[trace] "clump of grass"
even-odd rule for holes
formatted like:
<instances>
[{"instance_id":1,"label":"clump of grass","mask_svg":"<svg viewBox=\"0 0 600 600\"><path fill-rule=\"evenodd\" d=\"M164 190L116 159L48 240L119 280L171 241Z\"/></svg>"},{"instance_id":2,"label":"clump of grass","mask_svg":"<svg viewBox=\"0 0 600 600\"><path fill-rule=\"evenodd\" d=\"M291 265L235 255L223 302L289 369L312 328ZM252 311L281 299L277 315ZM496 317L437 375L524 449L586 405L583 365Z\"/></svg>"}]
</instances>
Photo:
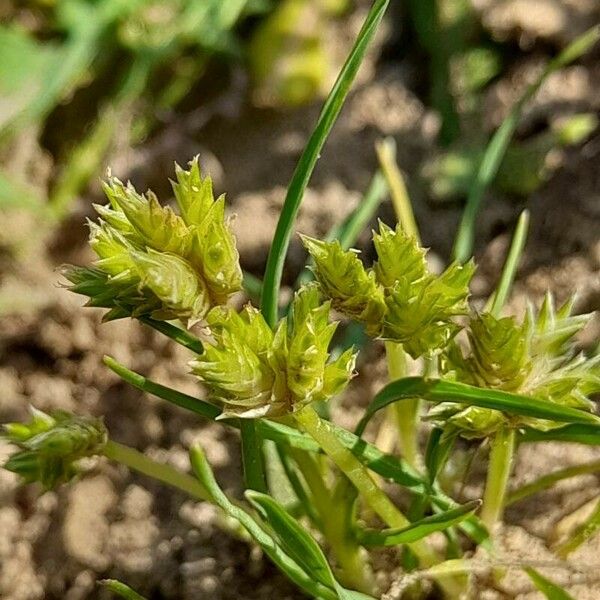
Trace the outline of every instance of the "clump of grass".
<instances>
[{"instance_id":1,"label":"clump of grass","mask_svg":"<svg viewBox=\"0 0 600 600\"><path fill-rule=\"evenodd\" d=\"M472 566L465 553L474 543L485 549L494 563L494 537L507 501L514 502L562 478L599 469L596 464L569 471L507 495L513 457L519 443L558 438L600 444L600 418L594 414L590 396L600 391L600 357L578 354L572 338L587 324L588 316L572 316L573 301L555 310L550 294L539 311L531 310L520 319L500 316L525 242L528 214L521 218L497 289L484 312L477 313L470 304L469 284L475 268L474 261L456 261L439 275L429 272L407 196L389 150L382 147L382 170L395 197L400 223L393 228L381 223L372 236L378 260L367 268L347 241L302 238L310 254L315 281L302 283L285 315L279 317L279 289L284 260L303 193L370 40L389 2L375 1L294 174L272 244L264 280L260 310L251 304L238 311L227 305L228 297L244 284L237 249L224 212L224 197L214 198L210 178L202 174L195 159L187 170L178 168L174 190L179 212L163 206L151 192L144 195L112 178L104 188L110 204L97 207L99 220L91 225L91 244L98 257L92 267L69 267L65 272L73 291L88 297L89 305L107 309L105 319L134 318L187 347L194 376L206 386L207 398L192 397L147 379L107 356L104 363L125 381L198 416L241 430L245 486L244 501L233 501L222 491L199 444L190 449L191 475L161 464L111 438L101 420L62 413L48 416L35 410L30 422L5 425L5 436L18 448L4 467L49 488L68 481L83 471L82 459L101 455L218 507L241 525L279 569L312 598L356 600L379 595L370 554L379 547L394 547L406 572L412 571L411 598L424 595L423 578L432 579L441 598L458 599L465 595ZM390 382L373 397L354 433L340 427L314 409L341 393L355 375L357 349L334 353L330 345L338 323L330 320L331 309L360 324L374 341L385 341L389 357ZM444 471L458 437L489 441L490 461L483 500L457 504ZM381 408L410 405L410 411L398 411L401 456L385 453L362 437L368 425ZM589 521L558 547L564 556L598 529L597 509ZM524 562L533 583L550 598L568 595ZM409 378L403 366L405 353L420 361L423 373ZM422 419L433 423L423 457L417 441ZM140 598L125 585L111 580L104 585L124 598ZM399 486L411 500L407 510L394 501L389 486ZM208 333L200 340L185 327L200 320ZM444 532L446 547L430 543L430 534ZM339 231L346 232L360 220L358 216ZM281 487L291 490L290 498L280 499ZM265 453L267 440L276 451Z\"/></svg>"}]
</instances>

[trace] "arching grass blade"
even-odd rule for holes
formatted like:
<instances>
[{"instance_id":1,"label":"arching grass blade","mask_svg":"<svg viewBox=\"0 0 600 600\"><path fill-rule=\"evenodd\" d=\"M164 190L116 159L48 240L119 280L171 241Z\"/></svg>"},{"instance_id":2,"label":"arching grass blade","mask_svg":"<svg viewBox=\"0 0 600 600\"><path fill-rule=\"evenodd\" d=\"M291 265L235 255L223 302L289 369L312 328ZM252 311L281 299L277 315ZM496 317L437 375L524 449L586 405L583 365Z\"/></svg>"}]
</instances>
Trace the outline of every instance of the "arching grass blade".
<instances>
[{"instance_id":1,"label":"arching grass blade","mask_svg":"<svg viewBox=\"0 0 600 600\"><path fill-rule=\"evenodd\" d=\"M278 298L282 273L295 219L307 185L326 140L339 114L368 46L389 3L389 0L375 0L351 51L325 103L316 126L300 158L289 186L268 257L264 280L261 307L266 320L272 326L276 324L278 313Z\"/></svg>"}]
</instances>

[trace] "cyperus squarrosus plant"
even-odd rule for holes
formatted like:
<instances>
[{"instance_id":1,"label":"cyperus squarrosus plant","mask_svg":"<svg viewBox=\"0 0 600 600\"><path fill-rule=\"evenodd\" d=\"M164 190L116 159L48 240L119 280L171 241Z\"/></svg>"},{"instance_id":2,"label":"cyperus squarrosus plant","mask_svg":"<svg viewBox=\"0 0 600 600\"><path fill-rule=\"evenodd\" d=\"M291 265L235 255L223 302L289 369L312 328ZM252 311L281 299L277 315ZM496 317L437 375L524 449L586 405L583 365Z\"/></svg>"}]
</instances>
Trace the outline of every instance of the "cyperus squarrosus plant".
<instances>
[{"instance_id":1,"label":"cyperus squarrosus plant","mask_svg":"<svg viewBox=\"0 0 600 600\"><path fill-rule=\"evenodd\" d=\"M480 544L494 564L493 529L501 520L513 454L519 443L555 439L600 444L600 419L592 413L591 395L600 391L599 358L576 353L571 341L587 319L571 315L571 303L555 310L549 297L539 312L518 320L500 315L520 253L511 251L490 311L478 313L469 305L469 284L475 268L473 262L454 262L439 276L427 268L423 251L405 219L394 229L382 223L373 238L377 259L370 267L338 243L302 237L314 263L315 281L297 289L287 313L280 316L279 290L284 260L304 190L370 40L389 2L375 1L292 178L267 261L260 310L249 303L239 311L226 304L230 296L241 289L243 278L234 238L225 213L224 197L214 198L210 178L201 174L197 159L185 170L177 168L174 194L178 212L160 203L153 193L142 194L112 177L103 187L110 204L97 207L99 221L90 224L90 243L98 258L91 267L69 267L64 270L72 291L89 297L88 305L106 309L105 319L135 318L191 350L190 368L202 387L194 397L154 382L107 357L104 362L124 380L198 416L241 430L245 499L230 500L217 483L200 445L189 451L193 475L177 471L111 439L100 419L34 412L30 423L5 425L5 437L17 448L5 467L50 488L80 474L85 459L100 454L216 506L240 524L271 559L306 595L323 600L356 600L376 597L382 591L371 558L378 547L394 547L410 597L425 597L433 584L440 598L465 598L473 565L465 552ZM330 312L359 322L375 343L386 342L391 379L368 403L354 433L332 422L328 405L344 390L361 364L358 348L339 347ZM453 459L452 444L458 436L489 439L491 450L481 518L476 514L480 501L460 503L453 498L458 487L444 468ZM401 450L400 455L369 442L367 424L383 407L411 403L408 420L400 420L392 431ZM420 361L421 375L407 377L404 352ZM544 487L534 482L521 497ZM425 419L419 414L419 401L427 404ZM432 544L429 536L437 531L445 533ZM577 540L599 528L595 522ZM202 339L188 329L197 323ZM421 427L424 420L434 423L433 429ZM530 577L539 583L539 576L529 568Z\"/></svg>"}]
</instances>

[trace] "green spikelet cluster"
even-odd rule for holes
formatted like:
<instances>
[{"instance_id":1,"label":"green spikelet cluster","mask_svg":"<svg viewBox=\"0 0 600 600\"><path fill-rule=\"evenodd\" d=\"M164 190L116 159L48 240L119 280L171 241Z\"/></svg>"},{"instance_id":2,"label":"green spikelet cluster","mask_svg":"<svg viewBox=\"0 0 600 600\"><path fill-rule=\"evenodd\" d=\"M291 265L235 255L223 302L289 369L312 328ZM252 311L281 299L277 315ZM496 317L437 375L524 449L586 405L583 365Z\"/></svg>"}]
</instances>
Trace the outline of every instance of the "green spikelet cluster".
<instances>
[{"instance_id":1,"label":"green spikelet cluster","mask_svg":"<svg viewBox=\"0 0 600 600\"><path fill-rule=\"evenodd\" d=\"M303 236L302 240L315 262L314 272L321 288L336 310L364 324L369 334L402 343L407 352L414 358L445 347L460 329L455 318L467 312L468 287L474 272L474 264L470 262L464 265L453 264L439 276L429 273L425 258L425 250L419 247L415 239L405 234L399 225L393 230L381 222L379 232L374 234L373 239L378 258L372 269L366 269L354 251L344 251L338 242L324 242Z\"/></svg>"},{"instance_id":2,"label":"green spikelet cluster","mask_svg":"<svg viewBox=\"0 0 600 600\"><path fill-rule=\"evenodd\" d=\"M107 441L107 432L101 419L75 416L64 412L57 413L51 416L31 407L32 419L26 423L11 423L4 425L4 437L20 449L3 465L7 470L17 473L28 483L38 481L46 488L50 489L68 481L79 473L77 462L83 458L100 454Z\"/></svg>"},{"instance_id":3,"label":"green spikelet cluster","mask_svg":"<svg viewBox=\"0 0 600 600\"><path fill-rule=\"evenodd\" d=\"M512 317L499 318L483 313L472 320L468 332L469 347L466 356L455 342L450 345L442 360L442 368L444 372L460 381L474 385L511 391L547 401L588 411L594 408L589 396L600 391L600 356L587 357L575 353L573 337L585 327L592 315L571 315L573 298L555 311L553 297L548 294L538 314L530 307L523 324L519 324ZM450 423L466 437L483 437L507 425L515 427L527 426L545 430L560 426L554 423L526 417L510 418L497 411L473 407L462 407L448 404L435 407L430 416Z\"/></svg>"},{"instance_id":4,"label":"green spikelet cluster","mask_svg":"<svg viewBox=\"0 0 600 600\"><path fill-rule=\"evenodd\" d=\"M153 193L139 194L131 184L125 185L112 176L103 188L110 204L95 207L100 217L98 223L90 222L90 244L98 257L92 268L67 267L63 272L72 284L71 290L90 297L89 305L110 309L107 320L131 316L149 315L157 319L180 319L193 322L204 317L212 306L226 302L229 296L241 288L242 276L235 241L225 214L224 196L214 199L210 177L201 177L198 160L194 159L187 171L177 166L173 187L180 214L176 214L170 207L161 205Z\"/></svg>"},{"instance_id":5,"label":"green spikelet cluster","mask_svg":"<svg viewBox=\"0 0 600 600\"><path fill-rule=\"evenodd\" d=\"M337 324L329 322L330 303L321 304L316 285L303 287L295 296L289 317L283 318L275 332L270 329L260 312L248 305L240 314L227 307L215 307L206 317L213 343L205 345L205 350L192 364L193 371L208 388L213 399L224 406L224 415L251 418L266 416L280 416L296 410L313 401L328 399L342 390L352 376L355 363L355 355L352 348L331 362L328 349Z\"/></svg>"}]
</instances>

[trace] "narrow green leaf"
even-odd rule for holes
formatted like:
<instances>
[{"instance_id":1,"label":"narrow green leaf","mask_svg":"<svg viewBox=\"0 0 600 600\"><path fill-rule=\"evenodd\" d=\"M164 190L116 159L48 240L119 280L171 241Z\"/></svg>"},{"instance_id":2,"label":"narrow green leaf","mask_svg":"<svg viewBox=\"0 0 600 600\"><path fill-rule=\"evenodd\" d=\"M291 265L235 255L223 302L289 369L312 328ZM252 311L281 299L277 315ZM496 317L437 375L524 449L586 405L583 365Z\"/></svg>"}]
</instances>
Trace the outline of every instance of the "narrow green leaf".
<instances>
[{"instance_id":1,"label":"narrow green leaf","mask_svg":"<svg viewBox=\"0 0 600 600\"><path fill-rule=\"evenodd\" d=\"M453 402L501 411L505 413L567 423L600 423L599 417L581 410L526 396L493 389L489 389L438 379L427 379L423 377L409 377L399 380L393 381L382 389L374 398L356 429L356 434L361 436L369 421L379 410L392 403L417 397L436 403L441 402Z\"/></svg>"},{"instance_id":2,"label":"narrow green leaf","mask_svg":"<svg viewBox=\"0 0 600 600\"><path fill-rule=\"evenodd\" d=\"M416 239L420 245L420 233L415 219L411 201L403 176L397 164L395 156L395 141L391 138L387 138L376 144L376 150L380 166L387 182L397 220L406 234Z\"/></svg>"},{"instance_id":3,"label":"narrow green leaf","mask_svg":"<svg viewBox=\"0 0 600 600\"><path fill-rule=\"evenodd\" d=\"M114 372L122 379L139 389L166 400L171 403L200 415L202 417L214 420L221 414L221 410L217 407L200 399L190 396L154 382L145 377L134 372L119 363L113 358L109 356L104 356L103 361L106 366Z\"/></svg>"},{"instance_id":4,"label":"narrow green leaf","mask_svg":"<svg viewBox=\"0 0 600 600\"><path fill-rule=\"evenodd\" d=\"M557 470L541 477L512 491L508 496L505 505L509 505L535 494L548 489L560 481L577 476L588 474L592 474L600 472L600 460L596 460L585 464L572 466Z\"/></svg>"},{"instance_id":5,"label":"narrow green leaf","mask_svg":"<svg viewBox=\"0 0 600 600\"><path fill-rule=\"evenodd\" d=\"M549 75L578 58L590 49L600 38L600 26L596 26L583 34L563 50L555 59L551 60L535 82L529 86L521 97L514 105L509 113L491 139L484 154L475 179L468 196L467 201L454 243L453 255L455 259L461 262L466 262L472 255L475 233L477 215L485 193L498 171L510 142L519 122L522 111L526 103L533 97Z\"/></svg>"},{"instance_id":6,"label":"narrow green leaf","mask_svg":"<svg viewBox=\"0 0 600 600\"><path fill-rule=\"evenodd\" d=\"M261 307L266 320L273 328L278 318L278 299L282 273L295 219L308 183L326 140L337 118L370 42L389 3L389 0L375 0L351 51L325 103L315 128L300 158L291 180L276 229L268 257L263 286L262 303Z\"/></svg>"},{"instance_id":7,"label":"narrow green leaf","mask_svg":"<svg viewBox=\"0 0 600 600\"><path fill-rule=\"evenodd\" d=\"M264 458L262 452L262 445L260 436L257 433L257 421L254 419L240 419L240 428L242 439L242 457L245 486L249 489L259 491L266 491L267 487L264 466Z\"/></svg>"},{"instance_id":8,"label":"narrow green leaf","mask_svg":"<svg viewBox=\"0 0 600 600\"><path fill-rule=\"evenodd\" d=\"M204 453L200 446L196 445L190 449L190 459L194 473L204 487L208 489L212 495L216 504L243 526L280 570L286 574L293 582L310 595L327 600L337 600L337 594L331 589L314 580L311 575L306 573L298 563L285 552L281 545L258 524L251 515L242 508L232 503L222 491L216 480Z\"/></svg>"},{"instance_id":9,"label":"narrow green leaf","mask_svg":"<svg viewBox=\"0 0 600 600\"><path fill-rule=\"evenodd\" d=\"M574 598L559 586L543 576L537 571L531 567L526 567L524 570L533 582L537 589L549 600L574 600Z\"/></svg>"},{"instance_id":10,"label":"narrow green leaf","mask_svg":"<svg viewBox=\"0 0 600 600\"><path fill-rule=\"evenodd\" d=\"M145 600L145 598L136 592L131 588L125 584L117 580L113 579L105 579L98 582L98 583L109 591L126 600Z\"/></svg>"},{"instance_id":11,"label":"narrow green leaf","mask_svg":"<svg viewBox=\"0 0 600 600\"><path fill-rule=\"evenodd\" d=\"M560 428L547 431L542 431L528 428L524 429L519 438L519 442L559 441L577 443L594 446L600 445L600 425L592 424L571 424Z\"/></svg>"},{"instance_id":12,"label":"narrow green leaf","mask_svg":"<svg viewBox=\"0 0 600 600\"><path fill-rule=\"evenodd\" d=\"M443 531L460 523L473 514L482 503L478 501L473 501L454 509L436 514L416 521L405 528L377 530L371 529L366 529L358 532L360 542L367 546L391 546L412 543L421 539L435 532Z\"/></svg>"},{"instance_id":13,"label":"narrow green leaf","mask_svg":"<svg viewBox=\"0 0 600 600\"><path fill-rule=\"evenodd\" d=\"M577 526L567 540L566 540L554 548L556 552L561 558L565 559L585 542L600 531L600 500L596 505L592 513L584 522Z\"/></svg>"},{"instance_id":14,"label":"narrow green leaf","mask_svg":"<svg viewBox=\"0 0 600 600\"><path fill-rule=\"evenodd\" d=\"M203 351L203 344L199 339L187 331L177 326L165 321L159 321L146 316L137 318L140 322L156 330L170 338L179 344L187 348L197 354L201 354Z\"/></svg>"},{"instance_id":15,"label":"narrow green leaf","mask_svg":"<svg viewBox=\"0 0 600 600\"><path fill-rule=\"evenodd\" d=\"M282 467L296 497L305 514L309 517L314 524L321 529L322 525L320 517L310 498L307 490L297 471L297 469L289 454L288 448L279 443L276 448Z\"/></svg>"},{"instance_id":16,"label":"narrow green leaf","mask_svg":"<svg viewBox=\"0 0 600 600\"><path fill-rule=\"evenodd\" d=\"M334 587L334 577L323 551L311 535L270 496L251 490L245 491L245 496L258 511L275 533L279 542L288 555L300 565L310 575L322 584L328 587Z\"/></svg>"},{"instance_id":17,"label":"narrow green leaf","mask_svg":"<svg viewBox=\"0 0 600 600\"><path fill-rule=\"evenodd\" d=\"M498 318L509 295L526 242L529 225L529 210L524 210L520 216L512 239L511 244L507 258L503 268L499 283L495 292L489 300L491 314Z\"/></svg>"},{"instance_id":18,"label":"narrow green leaf","mask_svg":"<svg viewBox=\"0 0 600 600\"><path fill-rule=\"evenodd\" d=\"M433 483L446 463L455 441L456 436L444 436L444 431L440 428L434 427L431 432L428 439L425 456L425 464L429 477L429 481Z\"/></svg>"},{"instance_id":19,"label":"narrow green leaf","mask_svg":"<svg viewBox=\"0 0 600 600\"><path fill-rule=\"evenodd\" d=\"M385 197L387 189L387 185L384 177L380 170L375 172L360 203L352 213L338 226L334 226L331 231L327 234L326 239L331 240L338 239L342 248L347 249L353 246L357 239L374 216L379 206Z\"/></svg>"}]
</instances>

